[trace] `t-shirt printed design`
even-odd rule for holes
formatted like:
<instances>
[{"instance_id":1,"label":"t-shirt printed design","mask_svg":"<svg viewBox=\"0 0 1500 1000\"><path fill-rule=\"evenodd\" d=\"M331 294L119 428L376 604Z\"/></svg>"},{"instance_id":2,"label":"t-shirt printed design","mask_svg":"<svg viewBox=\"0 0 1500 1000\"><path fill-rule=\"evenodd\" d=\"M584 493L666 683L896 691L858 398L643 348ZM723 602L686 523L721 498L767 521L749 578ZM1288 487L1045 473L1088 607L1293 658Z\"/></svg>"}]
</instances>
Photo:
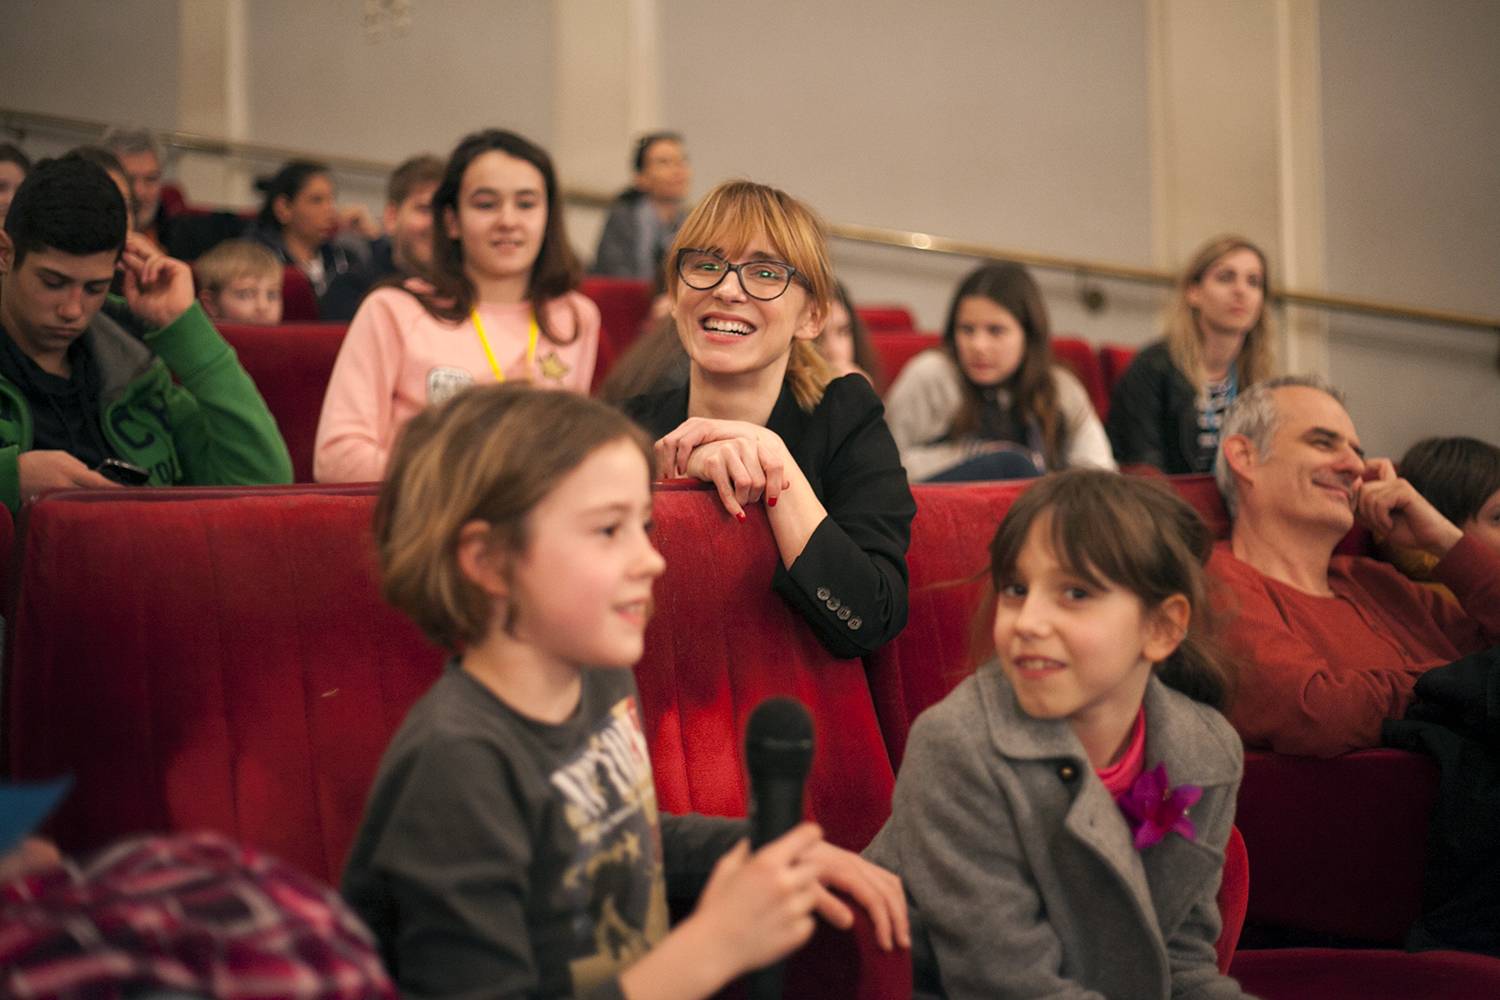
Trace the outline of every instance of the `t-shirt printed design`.
<instances>
[{"instance_id":1,"label":"t-shirt printed design","mask_svg":"<svg viewBox=\"0 0 1500 1000\"><path fill-rule=\"evenodd\" d=\"M553 382L561 382L573 369L566 364L556 351L552 351L538 359L538 370L542 377Z\"/></svg>"},{"instance_id":2,"label":"t-shirt printed design","mask_svg":"<svg viewBox=\"0 0 1500 1000\"><path fill-rule=\"evenodd\" d=\"M435 405L445 402L463 390L473 385L475 381L473 375L465 369L446 366L435 366L428 371L426 382L427 405Z\"/></svg>"},{"instance_id":3,"label":"t-shirt printed design","mask_svg":"<svg viewBox=\"0 0 1500 1000\"><path fill-rule=\"evenodd\" d=\"M659 820L648 747L634 697L626 697L616 703L576 753L550 774L549 781L563 799L565 820L578 839L575 854L560 880L561 901L574 914L573 955L569 965L575 991L582 994L611 980L664 937L668 926Z\"/></svg>"}]
</instances>

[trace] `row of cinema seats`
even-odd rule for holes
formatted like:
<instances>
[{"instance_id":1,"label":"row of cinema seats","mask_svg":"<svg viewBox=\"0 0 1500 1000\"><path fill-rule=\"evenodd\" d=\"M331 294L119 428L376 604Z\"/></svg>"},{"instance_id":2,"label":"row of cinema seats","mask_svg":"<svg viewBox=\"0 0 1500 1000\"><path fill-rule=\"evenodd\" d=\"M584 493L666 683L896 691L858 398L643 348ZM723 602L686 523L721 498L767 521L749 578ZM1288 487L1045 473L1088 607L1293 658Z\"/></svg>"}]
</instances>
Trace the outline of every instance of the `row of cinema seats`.
<instances>
[{"instance_id":1,"label":"row of cinema seats","mask_svg":"<svg viewBox=\"0 0 1500 1000\"><path fill-rule=\"evenodd\" d=\"M274 327L226 325L221 330L262 392L291 452L296 482L311 482L313 445L327 382L345 332L345 324L287 323ZM596 389L612 366L637 337L649 313L652 298L649 283L630 279L590 277L580 287L600 308L602 320L600 344L594 382ZM871 339L883 365L882 393L912 356L939 343L933 334L914 331L912 315L904 307L873 307L859 311L871 329ZM1080 338L1057 338L1052 342L1056 356L1078 374L1102 419L1107 412L1111 388L1134 356L1131 348L1104 346L1098 350Z\"/></svg>"},{"instance_id":2,"label":"row of cinema seats","mask_svg":"<svg viewBox=\"0 0 1500 1000\"><path fill-rule=\"evenodd\" d=\"M49 827L65 849L81 851L139 831L215 829L276 854L322 879L336 883L380 753L408 707L435 677L443 656L376 594L369 528L375 488L367 485L53 493L23 511L14 536L5 672L6 773L21 780L75 774L76 787ZM1025 483L962 486L919 486L910 555L911 621L899 638L865 661L833 659L769 586L778 553L760 507L732 531L714 495L695 484L665 484L656 490L656 540L667 560L637 677L660 801L668 810L743 815L746 797L740 743L745 717L764 696L793 695L810 706L819 743L808 789L808 810L837 844L863 846L884 821L910 723L963 675L988 537ZM1406 955L1396 949L1419 908L1424 843L1437 772L1426 758L1380 749L1324 761L1249 753L1237 820L1248 856L1231 852L1220 897L1227 921L1220 957L1250 990L1266 997L1500 996L1500 960L1449 953ZM867 930L850 937L823 932L792 966L789 997L898 997L911 992L906 961L876 952ZM1171 480L1222 532L1225 514L1206 476ZM1309 935L1331 936L1366 948L1252 948ZM1245 918L1244 948L1234 951L1240 918Z\"/></svg>"}]
</instances>

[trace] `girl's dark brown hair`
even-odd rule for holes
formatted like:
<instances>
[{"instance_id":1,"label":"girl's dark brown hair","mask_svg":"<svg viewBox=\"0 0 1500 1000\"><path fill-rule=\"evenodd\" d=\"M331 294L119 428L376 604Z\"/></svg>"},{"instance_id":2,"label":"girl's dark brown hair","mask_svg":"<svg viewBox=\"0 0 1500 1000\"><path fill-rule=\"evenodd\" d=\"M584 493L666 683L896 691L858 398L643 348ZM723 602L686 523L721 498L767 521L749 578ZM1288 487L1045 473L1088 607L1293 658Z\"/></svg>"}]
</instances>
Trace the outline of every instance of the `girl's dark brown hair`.
<instances>
[{"instance_id":1,"label":"girl's dark brown hair","mask_svg":"<svg viewBox=\"0 0 1500 1000\"><path fill-rule=\"evenodd\" d=\"M289 161L272 176L258 180L255 186L264 194L263 202L257 217L257 223L261 226L276 232L282 232L284 227L276 215L276 203L279 198L285 198L289 202L294 200L311 179L317 176L331 176L331 166L320 161L298 159ZM124 173L122 166L119 172Z\"/></svg>"},{"instance_id":2,"label":"girl's dark brown hair","mask_svg":"<svg viewBox=\"0 0 1500 1000\"><path fill-rule=\"evenodd\" d=\"M462 526L476 519L489 523L493 540L512 553L525 549L528 514L562 479L600 447L624 439L641 450L649 482L654 476L654 451L648 437L618 410L572 393L532 388L520 383L469 388L444 404L427 408L407 423L399 434L374 513L374 533L385 600L411 617L435 642L452 649L481 640L489 626L492 604L486 594L466 577L458 565L457 547Z\"/></svg>"},{"instance_id":3,"label":"girl's dark brown hair","mask_svg":"<svg viewBox=\"0 0 1500 1000\"><path fill-rule=\"evenodd\" d=\"M1222 710L1233 696L1234 672L1213 641L1214 625L1205 567L1213 546L1213 535L1196 512L1168 486L1149 479L1092 469L1074 469L1046 476L1021 494L1002 522L990 546L992 581L997 592L1014 579L1016 562L1033 526L1042 523L1057 559L1070 573L1095 586L1117 586L1138 595L1149 614L1175 593L1185 596L1190 608L1189 624L1175 652L1155 668L1164 683L1200 702Z\"/></svg>"},{"instance_id":4,"label":"girl's dark brown hair","mask_svg":"<svg viewBox=\"0 0 1500 1000\"><path fill-rule=\"evenodd\" d=\"M1444 516L1460 527L1477 516L1487 501L1500 487L1500 447L1471 437L1426 438L1412 446L1398 463L1399 473Z\"/></svg>"},{"instance_id":5,"label":"girl's dark brown hair","mask_svg":"<svg viewBox=\"0 0 1500 1000\"><path fill-rule=\"evenodd\" d=\"M985 297L1010 312L1024 330L1025 351L1017 370L1001 387L1011 390L1013 407L1025 419L1034 420L1039 428L1044 459L1050 468L1060 468L1067 451L1068 429L1059 412L1050 338L1050 320L1040 290L1026 268L1014 263L984 264L964 278L953 295L943 333L944 344L962 376L956 345L956 321L961 301L972 296ZM965 390L947 437L957 439L974 434L980 426L982 390L963 376Z\"/></svg>"},{"instance_id":6,"label":"girl's dark brown hair","mask_svg":"<svg viewBox=\"0 0 1500 1000\"><path fill-rule=\"evenodd\" d=\"M451 153L431 205L434 214L432 274L428 275L434 291L418 296L430 314L448 322L461 322L469 316L475 304L476 291L465 271L460 236L448 232L445 221L447 209L458 215L462 178L471 163L486 152L499 152L531 164L543 175L547 216L541 248L532 267L527 292L540 332L554 343L561 343L549 328L546 305L577 287L582 270L568 241L554 168L545 150L516 133L491 128L464 137Z\"/></svg>"}]
</instances>

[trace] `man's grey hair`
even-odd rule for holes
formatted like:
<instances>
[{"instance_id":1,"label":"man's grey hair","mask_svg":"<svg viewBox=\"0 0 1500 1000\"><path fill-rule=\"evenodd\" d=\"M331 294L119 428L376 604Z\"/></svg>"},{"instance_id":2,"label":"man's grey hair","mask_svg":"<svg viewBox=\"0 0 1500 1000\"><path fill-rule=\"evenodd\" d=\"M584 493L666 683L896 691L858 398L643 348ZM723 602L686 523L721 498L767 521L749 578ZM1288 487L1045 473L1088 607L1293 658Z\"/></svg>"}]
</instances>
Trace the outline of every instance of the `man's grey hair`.
<instances>
[{"instance_id":1,"label":"man's grey hair","mask_svg":"<svg viewBox=\"0 0 1500 1000\"><path fill-rule=\"evenodd\" d=\"M160 163L162 158L160 148L150 130L137 128L112 127L105 132L100 143L117 154L136 154L150 151Z\"/></svg>"},{"instance_id":2,"label":"man's grey hair","mask_svg":"<svg viewBox=\"0 0 1500 1000\"><path fill-rule=\"evenodd\" d=\"M1309 374L1278 376L1256 384L1238 395L1224 415L1219 432L1220 444L1215 458L1214 476L1231 520L1236 517L1238 510L1237 484L1224 452L1223 443L1233 435L1242 435L1248 438L1258 458L1262 460L1267 456L1279 422L1279 415L1273 390L1289 387L1309 388L1325 393L1344 406L1345 396L1321 375Z\"/></svg>"}]
</instances>

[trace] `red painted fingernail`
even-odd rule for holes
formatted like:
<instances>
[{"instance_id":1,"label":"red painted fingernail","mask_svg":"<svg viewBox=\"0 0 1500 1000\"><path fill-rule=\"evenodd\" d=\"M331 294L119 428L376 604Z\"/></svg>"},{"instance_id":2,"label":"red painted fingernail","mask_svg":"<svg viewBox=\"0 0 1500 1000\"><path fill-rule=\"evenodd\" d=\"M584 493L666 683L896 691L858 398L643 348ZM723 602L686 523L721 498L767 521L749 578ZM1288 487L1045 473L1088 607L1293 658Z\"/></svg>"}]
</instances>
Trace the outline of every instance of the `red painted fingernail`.
<instances>
[{"instance_id":1,"label":"red painted fingernail","mask_svg":"<svg viewBox=\"0 0 1500 1000\"><path fill-rule=\"evenodd\" d=\"M747 520L747 516L745 512L741 511L736 514L737 521L743 522Z\"/></svg>"},{"instance_id":2,"label":"red painted fingernail","mask_svg":"<svg viewBox=\"0 0 1500 1000\"><path fill-rule=\"evenodd\" d=\"M772 497L767 500L768 507L775 507L777 502L777 497Z\"/></svg>"}]
</instances>

